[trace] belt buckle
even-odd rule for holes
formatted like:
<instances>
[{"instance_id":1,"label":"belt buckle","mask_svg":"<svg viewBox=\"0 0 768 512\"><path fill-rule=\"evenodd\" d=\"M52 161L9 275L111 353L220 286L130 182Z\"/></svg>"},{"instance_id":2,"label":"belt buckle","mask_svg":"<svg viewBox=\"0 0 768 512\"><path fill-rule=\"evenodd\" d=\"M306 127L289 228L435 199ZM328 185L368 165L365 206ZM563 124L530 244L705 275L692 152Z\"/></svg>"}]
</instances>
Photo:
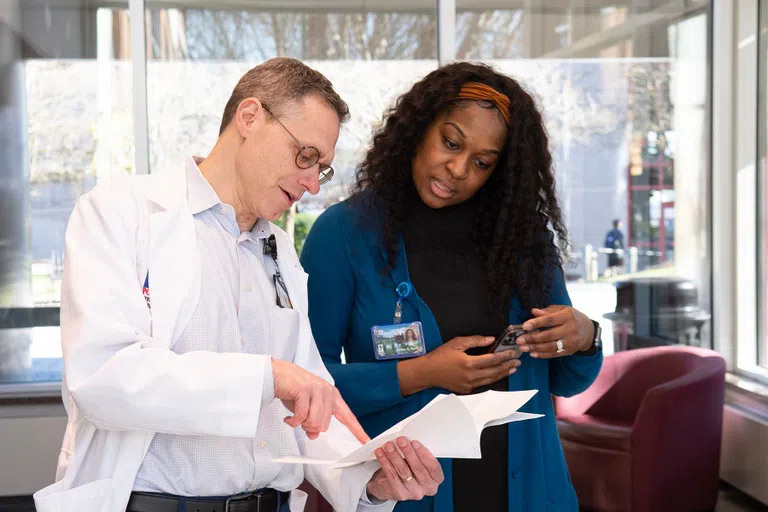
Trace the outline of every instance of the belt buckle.
<instances>
[{"instance_id":1,"label":"belt buckle","mask_svg":"<svg viewBox=\"0 0 768 512\"><path fill-rule=\"evenodd\" d=\"M256 499L257 510L261 510L262 501L262 497L260 493L249 493L249 494L238 496L232 496L226 499L223 512L231 512L230 506L234 503L243 502L251 500L255 497Z\"/></svg>"}]
</instances>

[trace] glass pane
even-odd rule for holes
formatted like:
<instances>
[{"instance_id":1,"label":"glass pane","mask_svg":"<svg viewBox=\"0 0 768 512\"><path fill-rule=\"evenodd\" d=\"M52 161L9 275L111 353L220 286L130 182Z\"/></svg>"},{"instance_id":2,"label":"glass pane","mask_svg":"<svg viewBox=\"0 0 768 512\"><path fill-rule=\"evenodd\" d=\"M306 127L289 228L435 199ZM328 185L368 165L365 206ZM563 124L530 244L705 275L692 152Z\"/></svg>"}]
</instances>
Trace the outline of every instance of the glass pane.
<instances>
[{"instance_id":1,"label":"glass pane","mask_svg":"<svg viewBox=\"0 0 768 512\"><path fill-rule=\"evenodd\" d=\"M689 12L681 13L680 2L666 1L621 7L565 2L562 7L509 2L484 8L482 1L458 0L456 46L459 59L480 59L517 78L537 96L547 122L563 211L571 235L572 253L566 272L573 304L593 318L602 319L606 352L649 345L675 343L710 346L710 259L707 239L709 210L707 148L710 135L707 126L707 5L686 3ZM606 246L616 220L627 251L617 261L615 248ZM655 16L667 11L669 17L651 25L644 22L652 8Z\"/></svg>"},{"instance_id":2,"label":"glass pane","mask_svg":"<svg viewBox=\"0 0 768 512\"><path fill-rule=\"evenodd\" d=\"M343 12L308 8L285 12L265 8L259 0L240 2L240 10L219 10L212 0L207 6L196 1L194 9L167 9L148 1L148 38L152 41L148 71L150 167L154 173L178 166L189 155L206 155L216 142L223 109L238 79L250 68L272 57L285 56L299 59L326 75L350 108L351 118L342 128L333 165L336 174L317 196L305 194L298 206L300 222L307 225L294 227L302 232L322 210L346 196L348 188L353 182L355 166L362 160L374 127L381 119L385 109L417 80L437 67L436 9L404 11L368 10L364 1L345 2ZM302 242L297 236L296 245L300 249Z\"/></svg>"},{"instance_id":3,"label":"glass pane","mask_svg":"<svg viewBox=\"0 0 768 512\"><path fill-rule=\"evenodd\" d=\"M592 58L637 57L669 57L676 43L673 20L680 19L680 2L670 0L653 2L632 2L632 6L610 6L611 2L604 2L602 8L588 2L536 2L472 0L457 0L456 31L457 58L461 60L490 59L571 57ZM653 16L665 10L669 10L667 23L649 24L642 23L654 9ZM626 39L617 39L615 33L622 33L621 28L637 26L629 31Z\"/></svg>"},{"instance_id":4,"label":"glass pane","mask_svg":"<svg viewBox=\"0 0 768 512\"><path fill-rule=\"evenodd\" d=\"M129 30L127 2L112 2L110 8L67 5L52 1L27 2L12 0L0 4L0 106L0 206L3 221L0 225L0 382L58 381L60 377L60 343L57 330L65 230L70 213L79 196L115 173L131 173L133 169L133 140L131 72L128 38Z\"/></svg>"}]
</instances>

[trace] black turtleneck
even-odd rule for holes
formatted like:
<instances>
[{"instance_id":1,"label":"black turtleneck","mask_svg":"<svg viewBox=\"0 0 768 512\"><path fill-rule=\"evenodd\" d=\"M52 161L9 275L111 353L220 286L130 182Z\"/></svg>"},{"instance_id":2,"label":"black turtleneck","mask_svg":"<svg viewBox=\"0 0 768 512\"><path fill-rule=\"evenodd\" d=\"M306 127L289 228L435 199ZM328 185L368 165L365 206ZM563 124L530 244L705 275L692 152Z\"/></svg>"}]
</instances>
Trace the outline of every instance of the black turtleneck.
<instances>
[{"instance_id":1,"label":"black turtleneck","mask_svg":"<svg viewBox=\"0 0 768 512\"><path fill-rule=\"evenodd\" d=\"M424 204L414 190L410 190L407 203L407 215L403 235L410 276L416 291L434 315L445 343L456 337L473 335L496 336L507 324L506 315L494 315L489 308L484 266L474 238L476 223L477 201L473 199L460 204L435 210ZM455 512L473 512L479 510L507 511L507 426L503 425L484 429L481 438L482 459L453 459L453 495ZM472 392L476 393L491 389L507 391L507 378Z\"/></svg>"}]
</instances>

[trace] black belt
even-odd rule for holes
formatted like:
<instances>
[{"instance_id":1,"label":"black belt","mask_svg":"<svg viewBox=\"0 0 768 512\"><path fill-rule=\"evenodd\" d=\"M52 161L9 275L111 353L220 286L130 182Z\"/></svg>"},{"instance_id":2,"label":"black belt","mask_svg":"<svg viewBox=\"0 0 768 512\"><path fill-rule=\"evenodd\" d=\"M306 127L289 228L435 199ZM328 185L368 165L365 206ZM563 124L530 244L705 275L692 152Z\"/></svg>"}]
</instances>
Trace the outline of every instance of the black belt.
<instances>
[{"instance_id":1,"label":"black belt","mask_svg":"<svg viewBox=\"0 0 768 512\"><path fill-rule=\"evenodd\" d=\"M277 491L273 489L263 489L255 492L226 497L216 498L194 497L181 497L162 493L132 492L125 512L263 512L278 512L283 504L288 502L290 493Z\"/></svg>"}]
</instances>

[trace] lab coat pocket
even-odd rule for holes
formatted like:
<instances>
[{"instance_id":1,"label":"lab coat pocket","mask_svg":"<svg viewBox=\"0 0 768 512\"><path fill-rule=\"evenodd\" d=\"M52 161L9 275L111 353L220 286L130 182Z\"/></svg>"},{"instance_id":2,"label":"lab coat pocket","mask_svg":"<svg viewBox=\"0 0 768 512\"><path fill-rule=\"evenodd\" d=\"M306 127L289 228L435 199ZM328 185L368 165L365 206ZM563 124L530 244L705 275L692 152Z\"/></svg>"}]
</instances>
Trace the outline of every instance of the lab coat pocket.
<instances>
[{"instance_id":1,"label":"lab coat pocket","mask_svg":"<svg viewBox=\"0 0 768 512\"><path fill-rule=\"evenodd\" d=\"M299 337L301 313L295 309L271 307L271 348L270 355L279 359L287 361L293 361L296 350Z\"/></svg>"},{"instance_id":2,"label":"lab coat pocket","mask_svg":"<svg viewBox=\"0 0 768 512\"><path fill-rule=\"evenodd\" d=\"M61 481L36 493L34 497L37 512L71 512L94 511L111 511L111 500L112 480L108 478L93 481L76 487L63 490L56 489L65 486L65 481Z\"/></svg>"},{"instance_id":3,"label":"lab coat pocket","mask_svg":"<svg viewBox=\"0 0 768 512\"><path fill-rule=\"evenodd\" d=\"M299 269L295 277L296 287L295 295L297 298L298 306L297 304L298 309L306 314L308 313L308 294L307 290L308 282L308 274Z\"/></svg>"},{"instance_id":4,"label":"lab coat pocket","mask_svg":"<svg viewBox=\"0 0 768 512\"><path fill-rule=\"evenodd\" d=\"M308 496L307 493L298 489L294 489L290 494L289 505L290 512L303 512L307 501Z\"/></svg>"}]
</instances>

